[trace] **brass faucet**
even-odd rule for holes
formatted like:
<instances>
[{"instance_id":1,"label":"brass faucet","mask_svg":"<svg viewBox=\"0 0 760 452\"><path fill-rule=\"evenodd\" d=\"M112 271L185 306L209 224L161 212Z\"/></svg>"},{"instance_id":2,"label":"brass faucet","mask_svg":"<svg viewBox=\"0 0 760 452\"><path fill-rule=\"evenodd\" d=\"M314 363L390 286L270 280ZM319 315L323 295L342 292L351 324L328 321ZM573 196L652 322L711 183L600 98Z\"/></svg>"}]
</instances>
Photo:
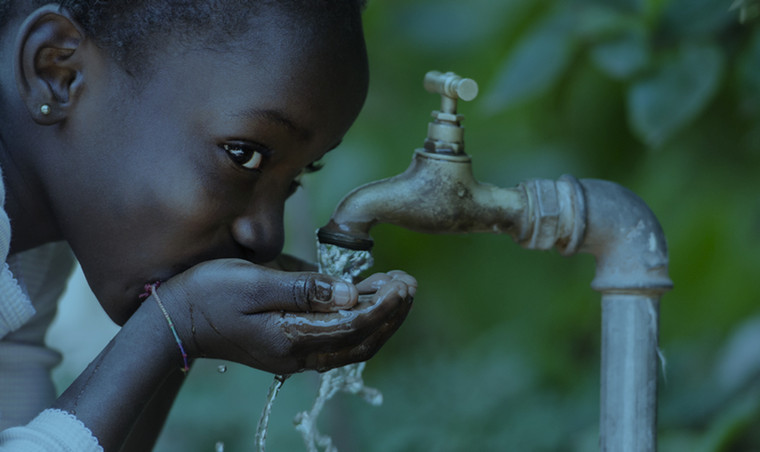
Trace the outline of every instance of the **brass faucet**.
<instances>
[{"instance_id":1,"label":"brass faucet","mask_svg":"<svg viewBox=\"0 0 760 452\"><path fill-rule=\"evenodd\" d=\"M428 133L422 148L416 149L410 167L402 174L361 186L351 192L341 201L328 224L318 231L319 242L332 243L346 248L369 250L373 243L368 231L377 223L390 223L422 233L450 234L479 232L516 233L515 224L523 219L527 202L525 191L519 188L502 188L476 181L473 176L470 156L464 152L464 129L461 124L463 116L457 113L457 99L468 101L476 97L478 90L476 82L450 72L444 73L430 71L424 78L424 89L441 95L441 109L431 113L434 119L428 126Z\"/></svg>"}]
</instances>

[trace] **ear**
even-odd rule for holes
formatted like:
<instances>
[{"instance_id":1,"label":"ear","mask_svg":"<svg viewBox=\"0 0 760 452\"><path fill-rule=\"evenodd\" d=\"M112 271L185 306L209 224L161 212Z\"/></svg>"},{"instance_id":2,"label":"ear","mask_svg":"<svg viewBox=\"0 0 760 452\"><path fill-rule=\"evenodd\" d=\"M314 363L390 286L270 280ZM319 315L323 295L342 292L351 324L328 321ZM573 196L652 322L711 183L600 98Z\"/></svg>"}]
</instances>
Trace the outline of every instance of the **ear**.
<instances>
[{"instance_id":1,"label":"ear","mask_svg":"<svg viewBox=\"0 0 760 452\"><path fill-rule=\"evenodd\" d=\"M78 52L85 36L81 28L66 11L55 5L46 5L30 14L20 28L15 50L15 71L19 92L33 119L40 124L55 124L66 118L82 89L82 51Z\"/></svg>"}]
</instances>

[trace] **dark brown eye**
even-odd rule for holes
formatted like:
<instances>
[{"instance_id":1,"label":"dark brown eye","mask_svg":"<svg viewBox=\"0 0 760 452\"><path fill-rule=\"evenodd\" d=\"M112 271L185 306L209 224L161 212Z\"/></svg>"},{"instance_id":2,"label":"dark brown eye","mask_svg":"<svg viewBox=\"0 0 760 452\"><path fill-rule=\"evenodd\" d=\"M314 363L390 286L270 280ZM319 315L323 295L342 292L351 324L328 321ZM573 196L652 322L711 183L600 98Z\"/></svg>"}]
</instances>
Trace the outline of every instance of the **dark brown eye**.
<instances>
[{"instance_id":1,"label":"dark brown eye","mask_svg":"<svg viewBox=\"0 0 760 452\"><path fill-rule=\"evenodd\" d=\"M254 148L240 144L222 144L221 146L227 153L230 158L237 164L247 169L257 169L261 165L264 155Z\"/></svg>"}]
</instances>

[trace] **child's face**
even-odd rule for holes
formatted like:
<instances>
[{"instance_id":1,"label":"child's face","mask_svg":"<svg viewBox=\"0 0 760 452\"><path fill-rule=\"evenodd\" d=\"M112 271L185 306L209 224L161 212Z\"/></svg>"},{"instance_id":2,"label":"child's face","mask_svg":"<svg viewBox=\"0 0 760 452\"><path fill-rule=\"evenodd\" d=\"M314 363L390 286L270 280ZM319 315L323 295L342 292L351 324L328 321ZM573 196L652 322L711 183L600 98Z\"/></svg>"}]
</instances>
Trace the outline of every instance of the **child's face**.
<instances>
[{"instance_id":1,"label":"child's face","mask_svg":"<svg viewBox=\"0 0 760 452\"><path fill-rule=\"evenodd\" d=\"M164 280L204 260L222 257L242 257L258 263L270 261L280 252L283 244L282 208L300 171L338 144L360 110L366 94L367 74L363 42L354 36L332 39L329 45L299 38L297 31L277 30L278 43L236 45L234 51L196 50L160 53L154 70L139 91L117 82L126 76L114 65L94 66L76 109L67 120L66 156L58 160L48 176L55 180L51 196L63 236L70 242L98 299L115 322L124 323L138 305L138 296L146 282Z\"/></svg>"}]
</instances>

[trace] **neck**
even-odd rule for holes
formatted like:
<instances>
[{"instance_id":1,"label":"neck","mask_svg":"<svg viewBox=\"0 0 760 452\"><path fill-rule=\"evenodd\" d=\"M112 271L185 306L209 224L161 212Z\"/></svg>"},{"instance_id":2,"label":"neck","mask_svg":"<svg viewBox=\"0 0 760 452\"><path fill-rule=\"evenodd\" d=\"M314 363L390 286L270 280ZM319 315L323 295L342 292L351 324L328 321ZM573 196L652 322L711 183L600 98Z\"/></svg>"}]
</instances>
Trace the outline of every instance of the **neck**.
<instances>
[{"instance_id":1,"label":"neck","mask_svg":"<svg viewBox=\"0 0 760 452\"><path fill-rule=\"evenodd\" d=\"M17 161L15 154L7 145L0 135L0 165L3 175L3 182L5 186L5 201L4 208L10 220L11 228L11 235L10 254L24 251L60 239L52 214L48 207L41 185L36 177L32 175L30 171L25 171L21 162ZM0 134L4 131L0 130Z\"/></svg>"}]
</instances>

